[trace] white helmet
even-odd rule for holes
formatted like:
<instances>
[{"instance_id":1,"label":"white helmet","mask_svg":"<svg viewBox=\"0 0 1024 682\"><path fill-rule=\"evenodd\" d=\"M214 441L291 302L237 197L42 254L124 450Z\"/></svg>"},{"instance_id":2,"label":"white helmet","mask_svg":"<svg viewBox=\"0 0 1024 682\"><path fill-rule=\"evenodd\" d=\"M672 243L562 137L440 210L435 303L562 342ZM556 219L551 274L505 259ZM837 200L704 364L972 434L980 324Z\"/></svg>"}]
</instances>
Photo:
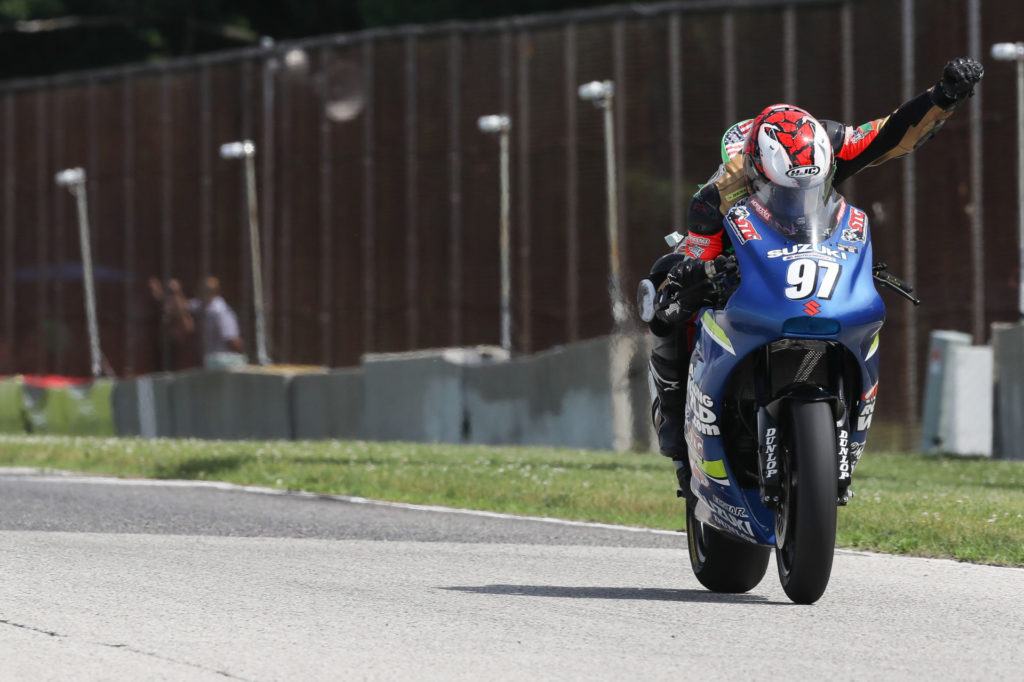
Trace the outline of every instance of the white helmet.
<instances>
[{"instance_id":1,"label":"white helmet","mask_svg":"<svg viewBox=\"0 0 1024 682\"><path fill-rule=\"evenodd\" d=\"M822 124L806 111L797 107L785 104L777 104L766 108L755 118L743 152L745 170L751 194L757 193L767 182L783 187L810 188L830 181L833 168L833 151L831 142Z\"/></svg>"}]
</instances>

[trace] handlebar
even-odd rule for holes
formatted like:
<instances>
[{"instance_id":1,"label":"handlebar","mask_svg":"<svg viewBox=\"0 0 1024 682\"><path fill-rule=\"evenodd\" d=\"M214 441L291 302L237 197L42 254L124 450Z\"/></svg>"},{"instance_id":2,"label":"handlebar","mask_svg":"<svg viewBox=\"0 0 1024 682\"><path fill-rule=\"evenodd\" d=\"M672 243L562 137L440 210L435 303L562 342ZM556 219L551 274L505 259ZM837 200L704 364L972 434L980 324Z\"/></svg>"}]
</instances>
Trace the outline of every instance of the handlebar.
<instances>
[{"instance_id":1,"label":"handlebar","mask_svg":"<svg viewBox=\"0 0 1024 682\"><path fill-rule=\"evenodd\" d=\"M887 271L887 264L881 262L874 265L872 269L872 273L873 277L878 284L884 287L892 289L915 305L920 305L921 301L910 293L913 291L913 286L892 274Z\"/></svg>"}]
</instances>

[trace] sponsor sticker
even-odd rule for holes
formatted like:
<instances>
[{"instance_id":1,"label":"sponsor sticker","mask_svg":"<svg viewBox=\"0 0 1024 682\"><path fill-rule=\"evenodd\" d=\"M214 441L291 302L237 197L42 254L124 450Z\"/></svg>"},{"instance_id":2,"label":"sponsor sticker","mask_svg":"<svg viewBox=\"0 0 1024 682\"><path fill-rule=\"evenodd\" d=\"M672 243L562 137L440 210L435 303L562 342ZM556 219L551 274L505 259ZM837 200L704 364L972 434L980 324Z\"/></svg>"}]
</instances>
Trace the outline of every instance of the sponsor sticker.
<instances>
[{"instance_id":1,"label":"sponsor sticker","mask_svg":"<svg viewBox=\"0 0 1024 682\"><path fill-rule=\"evenodd\" d=\"M719 506L709 505L713 521L725 528L728 528L746 538L755 539L750 521L742 519L724 512Z\"/></svg>"},{"instance_id":2,"label":"sponsor sticker","mask_svg":"<svg viewBox=\"0 0 1024 682\"><path fill-rule=\"evenodd\" d=\"M743 187L739 189L724 196L728 202L733 202L747 195L748 191L746 187Z\"/></svg>"},{"instance_id":3,"label":"sponsor sticker","mask_svg":"<svg viewBox=\"0 0 1024 682\"><path fill-rule=\"evenodd\" d=\"M860 410L858 414L857 427L857 431L865 431L869 429L872 421L877 394L877 383L862 396Z\"/></svg>"},{"instance_id":4,"label":"sponsor sticker","mask_svg":"<svg viewBox=\"0 0 1024 682\"><path fill-rule=\"evenodd\" d=\"M849 443L849 432L845 429L841 429L838 436L839 454L839 481L849 481L851 474L850 450Z\"/></svg>"},{"instance_id":5,"label":"sponsor sticker","mask_svg":"<svg viewBox=\"0 0 1024 682\"><path fill-rule=\"evenodd\" d=\"M777 439L777 428L771 427L766 430L765 439L764 468L764 474L765 484L768 486L776 485L778 480L779 472L778 466L777 451L778 444Z\"/></svg>"},{"instance_id":6,"label":"sponsor sticker","mask_svg":"<svg viewBox=\"0 0 1024 682\"><path fill-rule=\"evenodd\" d=\"M761 240L761 237L754 226L749 219L750 213L748 209L744 206L735 206L727 213L727 222L730 226L735 234L741 245L746 243L749 240Z\"/></svg>"},{"instance_id":7,"label":"sponsor sticker","mask_svg":"<svg viewBox=\"0 0 1024 682\"><path fill-rule=\"evenodd\" d=\"M854 441L850 443L851 471L855 468L861 457L865 443Z\"/></svg>"},{"instance_id":8,"label":"sponsor sticker","mask_svg":"<svg viewBox=\"0 0 1024 682\"><path fill-rule=\"evenodd\" d=\"M706 436L720 436L720 429L717 423L717 416L713 399L699 389L693 377L693 367L691 364L687 386L687 408L692 416L691 422L695 430Z\"/></svg>"},{"instance_id":9,"label":"sponsor sticker","mask_svg":"<svg viewBox=\"0 0 1024 682\"><path fill-rule=\"evenodd\" d=\"M793 260L799 256L810 256L832 261L841 260L847 260L848 252L840 244L840 248L836 249L831 248L823 244L796 244L780 249L774 249L767 252L766 257L770 259L781 258L785 261Z\"/></svg>"},{"instance_id":10,"label":"sponsor sticker","mask_svg":"<svg viewBox=\"0 0 1024 682\"><path fill-rule=\"evenodd\" d=\"M848 220L849 227L843 230L841 237L843 241L858 243L865 241L866 216L864 212L851 206L849 221Z\"/></svg>"},{"instance_id":11,"label":"sponsor sticker","mask_svg":"<svg viewBox=\"0 0 1024 682\"><path fill-rule=\"evenodd\" d=\"M771 213L756 199L751 198L747 205L753 208L756 213L764 220L768 223L771 219Z\"/></svg>"}]
</instances>

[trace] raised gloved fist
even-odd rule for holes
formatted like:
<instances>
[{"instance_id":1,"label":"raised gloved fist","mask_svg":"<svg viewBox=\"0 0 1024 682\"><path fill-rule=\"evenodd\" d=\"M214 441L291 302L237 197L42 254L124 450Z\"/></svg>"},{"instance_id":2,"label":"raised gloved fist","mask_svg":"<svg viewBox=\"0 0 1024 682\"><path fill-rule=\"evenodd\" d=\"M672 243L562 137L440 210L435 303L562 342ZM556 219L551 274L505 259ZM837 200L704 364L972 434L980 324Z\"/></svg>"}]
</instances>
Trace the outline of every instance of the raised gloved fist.
<instances>
[{"instance_id":1,"label":"raised gloved fist","mask_svg":"<svg viewBox=\"0 0 1024 682\"><path fill-rule=\"evenodd\" d=\"M980 62L972 58L961 57L948 62L944 68L942 77L936 85L948 99L958 101L974 95L974 87L983 77L984 69Z\"/></svg>"}]
</instances>

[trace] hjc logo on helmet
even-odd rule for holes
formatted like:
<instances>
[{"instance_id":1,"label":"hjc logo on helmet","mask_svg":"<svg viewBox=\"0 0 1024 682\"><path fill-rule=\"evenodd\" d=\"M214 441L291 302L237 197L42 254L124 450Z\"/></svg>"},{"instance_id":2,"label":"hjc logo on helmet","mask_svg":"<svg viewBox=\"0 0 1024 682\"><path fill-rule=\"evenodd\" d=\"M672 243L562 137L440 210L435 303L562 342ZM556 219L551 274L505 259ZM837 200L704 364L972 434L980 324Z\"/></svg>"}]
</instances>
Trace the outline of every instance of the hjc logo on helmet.
<instances>
[{"instance_id":1,"label":"hjc logo on helmet","mask_svg":"<svg viewBox=\"0 0 1024 682\"><path fill-rule=\"evenodd\" d=\"M792 178L796 178L812 176L816 175L820 172L820 168L817 166L797 166L792 168L785 173L786 176Z\"/></svg>"}]
</instances>

